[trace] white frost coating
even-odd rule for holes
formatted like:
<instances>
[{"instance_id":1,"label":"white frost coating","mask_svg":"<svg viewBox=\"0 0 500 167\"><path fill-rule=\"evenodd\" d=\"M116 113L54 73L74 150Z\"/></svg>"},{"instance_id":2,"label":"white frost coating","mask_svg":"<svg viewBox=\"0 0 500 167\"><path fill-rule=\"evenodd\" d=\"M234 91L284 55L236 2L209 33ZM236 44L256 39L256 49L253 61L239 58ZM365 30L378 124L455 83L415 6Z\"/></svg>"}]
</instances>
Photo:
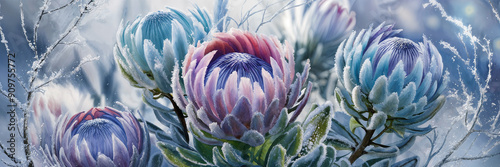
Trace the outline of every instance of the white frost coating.
<instances>
[{"instance_id":1,"label":"white frost coating","mask_svg":"<svg viewBox=\"0 0 500 167\"><path fill-rule=\"evenodd\" d=\"M371 118L368 124L367 130L373 130L377 129L385 124L387 117L387 115L383 112L376 112Z\"/></svg>"},{"instance_id":2,"label":"white frost coating","mask_svg":"<svg viewBox=\"0 0 500 167\"><path fill-rule=\"evenodd\" d=\"M456 48L452 46L448 42L444 41L440 41L440 44L444 47L442 48L449 49L452 53L456 54L454 55L461 58L459 55L459 54Z\"/></svg>"},{"instance_id":3,"label":"white frost coating","mask_svg":"<svg viewBox=\"0 0 500 167\"><path fill-rule=\"evenodd\" d=\"M449 50L454 54L453 61L457 58L464 63L464 67L457 66L458 79L454 84L458 85L458 90L450 91L453 93L447 98L455 100L458 105L457 109L460 111L455 117L451 118L451 125L458 123L462 124L461 126L450 126L447 130L448 132L442 141L441 147L436 143L437 137L433 139L428 138L432 146L425 166L432 162L437 161L431 166L441 166L447 163L485 159L500 155L500 152L493 152L494 148L498 148L500 143L496 142L500 136L494 127L498 126L498 115L494 118L487 120L480 119L480 115L485 112L499 112L497 111L489 111L485 108L491 103L488 103L487 93L491 79L493 59L493 52L490 46L490 40L485 37L479 38L473 35L471 25L466 25L458 19L448 15L443 6L435 0L429 0L429 2L423 5L424 9L430 6L438 10L441 14L442 18L460 28L462 32L458 33L458 38L463 45L465 52L461 54L452 46L449 43L441 41L442 47ZM480 75L478 70L479 64L479 57L486 57L488 61L487 65L488 72L485 78ZM467 140L475 135L471 134L483 134L490 139L486 142L478 142L477 137L471 140ZM465 132L465 134L461 133L453 139L446 138L451 131L458 131ZM481 153L470 156L471 149L483 149ZM499 21L498 14L491 3L493 12ZM466 78L470 78L469 74L473 76L473 80L463 80ZM467 50L468 46L472 46L472 51ZM467 43L463 37L470 38ZM440 158L432 161L430 160L434 157ZM461 154L453 154L460 150ZM435 152L434 147L440 147ZM445 144L445 149L441 150ZM477 90L477 92L471 92Z\"/></svg>"},{"instance_id":4,"label":"white frost coating","mask_svg":"<svg viewBox=\"0 0 500 167\"><path fill-rule=\"evenodd\" d=\"M29 48L34 53L31 55L23 55L23 57L32 57L32 64L28 64L30 67L25 74L17 71L15 78L25 91L20 93L25 93L27 99L12 98L13 103L17 104L17 108L21 111L18 119L16 115L16 120L18 120L17 129L20 137L18 137L21 150L18 151L25 154L15 155L18 157L5 157L0 159L5 164L11 166L28 166L28 164L33 162L41 154L36 152L36 150L45 150L42 148L33 148L32 144L29 140L37 137L29 136L28 126L30 126L32 119L30 119L32 108L32 101L35 93L44 91L41 88L59 78L63 77L62 70L41 76L39 74L44 65L50 57L52 52L58 46L65 43L64 41L68 36L79 24L82 18L92 10L86 7L95 7L91 0L88 4L79 4L85 11L76 16L73 22L68 25L66 31L60 34L57 32L51 36L60 36L52 42L46 43L47 48L44 53L38 54L36 46L38 45L37 40L38 28L40 28L41 22L50 20L43 16L51 15L51 12L68 7L79 0L73 0L69 3L54 7L53 11L47 11L51 6L51 0L44 0L41 6L39 7L40 11L32 18L27 20L34 20L33 31L32 30L33 36L30 40L28 36L29 32L25 29L30 26L25 24L31 22L26 22L22 2L19 3L20 21L22 32ZM7 40L2 27L0 25L0 42L4 45L7 54L11 53L9 46L9 41ZM75 74L83 64L97 59L96 57L87 59L85 58L81 60L79 65L67 76ZM61 166L57 162L53 162L49 159L42 162L47 166ZM9 99L7 92L4 89L0 90L0 94ZM26 84L22 83L23 79L28 80ZM0 20L2 20L4 16L0 16ZM8 152L3 148L4 153ZM42 125L39 127L46 127Z\"/></svg>"},{"instance_id":5,"label":"white frost coating","mask_svg":"<svg viewBox=\"0 0 500 167\"><path fill-rule=\"evenodd\" d=\"M100 56L96 56L88 55L89 56L85 57L81 60L80 61L79 65L77 65L74 69L69 75L73 75L79 71L81 70L82 66L86 64L87 63L94 61L96 61L100 59Z\"/></svg>"},{"instance_id":6,"label":"white frost coating","mask_svg":"<svg viewBox=\"0 0 500 167\"><path fill-rule=\"evenodd\" d=\"M367 111L367 108L362 99L361 87L359 86L357 86L353 89L352 94L352 100L355 106L358 111Z\"/></svg>"}]
</instances>

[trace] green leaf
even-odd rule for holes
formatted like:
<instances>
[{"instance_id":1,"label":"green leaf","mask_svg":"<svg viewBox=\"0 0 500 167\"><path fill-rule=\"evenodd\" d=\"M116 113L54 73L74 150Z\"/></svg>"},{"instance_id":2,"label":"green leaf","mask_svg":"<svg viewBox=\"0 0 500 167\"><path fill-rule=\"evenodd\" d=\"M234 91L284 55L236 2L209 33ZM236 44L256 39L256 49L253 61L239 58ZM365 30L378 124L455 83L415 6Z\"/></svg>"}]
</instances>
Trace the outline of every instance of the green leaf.
<instances>
[{"instance_id":1,"label":"green leaf","mask_svg":"<svg viewBox=\"0 0 500 167\"><path fill-rule=\"evenodd\" d=\"M221 154L218 148L217 147L213 147L212 151L213 153L213 157L214 163L216 166L223 167L227 167L225 166L229 167L231 166L225 159Z\"/></svg>"},{"instance_id":2,"label":"green leaf","mask_svg":"<svg viewBox=\"0 0 500 167\"><path fill-rule=\"evenodd\" d=\"M340 99L342 99L339 94L339 93L336 92L335 95L336 93L336 98L338 103L341 103L342 100Z\"/></svg>"},{"instance_id":3,"label":"green leaf","mask_svg":"<svg viewBox=\"0 0 500 167\"><path fill-rule=\"evenodd\" d=\"M206 164L205 160L203 159L199 153L200 152L197 152L185 149L181 147L176 147L177 152L179 152L179 153L184 159L189 161L195 164L202 165Z\"/></svg>"},{"instance_id":4,"label":"green leaf","mask_svg":"<svg viewBox=\"0 0 500 167\"><path fill-rule=\"evenodd\" d=\"M155 155L154 155L149 164L149 166L153 167L154 166L162 166L163 162L163 158L164 159L162 154L157 154Z\"/></svg>"},{"instance_id":5,"label":"green leaf","mask_svg":"<svg viewBox=\"0 0 500 167\"><path fill-rule=\"evenodd\" d=\"M121 63L117 63L119 66L121 72L126 79L129 80L131 85L138 88L145 88L139 84L138 83L132 76L132 75L129 74L123 67Z\"/></svg>"},{"instance_id":6,"label":"green leaf","mask_svg":"<svg viewBox=\"0 0 500 167\"><path fill-rule=\"evenodd\" d=\"M172 164L178 166L200 166L185 160L184 160L176 150L173 146L166 144L162 142L158 142L157 145L160 150L167 160Z\"/></svg>"},{"instance_id":7,"label":"green leaf","mask_svg":"<svg viewBox=\"0 0 500 167\"><path fill-rule=\"evenodd\" d=\"M387 159L385 158L373 158L375 159L371 159L366 161L362 164L362 167L367 167L374 166L372 165L382 160Z\"/></svg>"},{"instance_id":8,"label":"green leaf","mask_svg":"<svg viewBox=\"0 0 500 167\"><path fill-rule=\"evenodd\" d=\"M354 117L351 117L350 122L349 120L349 125L350 131L354 134L355 129L363 126L360 124L359 123Z\"/></svg>"},{"instance_id":9,"label":"green leaf","mask_svg":"<svg viewBox=\"0 0 500 167\"><path fill-rule=\"evenodd\" d=\"M345 158L340 159L337 163L341 165L338 166L343 167L351 167L351 165L349 161Z\"/></svg>"},{"instance_id":10,"label":"green leaf","mask_svg":"<svg viewBox=\"0 0 500 167\"><path fill-rule=\"evenodd\" d=\"M332 109L332 103L328 102L327 103L317 108L313 111L311 113L306 119L303 124L303 128L305 132L301 152L298 156L306 154L312 149L313 149L324 140L329 130L331 125Z\"/></svg>"},{"instance_id":11,"label":"green leaf","mask_svg":"<svg viewBox=\"0 0 500 167\"><path fill-rule=\"evenodd\" d=\"M313 111L318 107L320 106L316 103L315 103L313 104L312 105L310 110L309 111L311 112L308 112L306 118L309 117L309 116L312 112Z\"/></svg>"},{"instance_id":12,"label":"green leaf","mask_svg":"<svg viewBox=\"0 0 500 167\"><path fill-rule=\"evenodd\" d=\"M235 166L252 165L251 163L245 160L240 156L241 154L242 153L237 150L236 150L228 143L224 143L222 147L222 151L225 158L230 165Z\"/></svg>"},{"instance_id":13,"label":"green leaf","mask_svg":"<svg viewBox=\"0 0 500 167\"><path fill-rule=\"evenodd\" d=\"M324 143L328 145L334 146L333 147L337 150L351 150L354 146L353 147L349 141L347 141L337 138L327 138Z\"/></svg>"},{"instance_id":14,"label":"green leaf","mask_svg":"<svg viewBox=\"0 0 500 167\"><path fill-rule=\"evenodd\" d=\"M268 162L267 161L267 166L278 167L286 166L285 165L285 153L288 151L280 145L275 145L271 151Z\"/></svg>"},{"instance_id":15,"label":"green leaf","mask_svg":"<svg viewBox=\"0 0 500 167\"><path fill-rule=\"evenodd\" d=\"M269 130L269 134L274 135L275 135L282 131L286 128L288 121L288 116L286 108L284 108L281 112L275 125Z\"/></svg>"},{"instance_id":16,"label":"green leaf","mask_svg":"<svg viewBox=\"0 0 500 167\"><path fill-rule=\"evenodd\" d=\"M213 155L212 150L215 146L208 145L203 143L196 138L193 138L193 143L195 148L203 157L203 158L209 162L213 162Z\"/></svg>"},{"instance_id":17,"label":"green leaf","mask_svg":"<svg viewBox=\"0 0 500 167\"><path fill-rule=\"evenodd\" d=\"M336 151L332 146L327 146L326 149L325 159L323 161L321 165L321 167L329 167L333 166L335 161Z\"/></svg>"},{"instance_id":18,"label":"green leaf","mask_svg":"<svg viewBox=\"0 0 500 167\"><path fill-rule=\"evenodd\" d=\"M396 126L394 126L390 129L394 130L392 131L395 132L398 136L403 137L404 137L405 132L405 128Z\"/></svg>"},{"instance_id":19,"label":"green leaf","mask_svg":"<svg viewBox=\"0 0 500 167\"><path fill-rule=\"evenodd\" d=\"M313 150L310 153L306 154L295 161L292 165L292 167L314 166L318 166L319 162L320 164L321 158L325 156L325 150L324 146L326 145L321 144Z\"/></svg>"},{"instance_id":20,"label":"green leaf","mask_svg":"<svg viewBox=\"0 0 500 167\"><path fill-rule=\"evenodd\" d=\"M285 133L285 135L279 143L279 145L284 146L282 147L286 148L286 155L289 156L293 156L297 154L300 151L303 139L302 140L303 135L303 131L300 125L297 125Z\"/></svg>"}]
</instances>

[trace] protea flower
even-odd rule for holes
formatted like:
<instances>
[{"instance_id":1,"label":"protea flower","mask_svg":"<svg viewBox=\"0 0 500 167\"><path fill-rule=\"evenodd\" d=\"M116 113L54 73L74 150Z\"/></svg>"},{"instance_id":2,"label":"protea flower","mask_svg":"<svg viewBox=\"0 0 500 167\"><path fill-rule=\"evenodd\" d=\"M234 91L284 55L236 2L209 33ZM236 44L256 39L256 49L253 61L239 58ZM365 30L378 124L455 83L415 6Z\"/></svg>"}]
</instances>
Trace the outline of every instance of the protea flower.
<instances>
[{"instance_id":1,"label":"protea flower","mask_svg":"<svg viewBox=\"0 0 500 167\"><path fill-rule=\"evenodd\" d=\"M93 108L86 112L81 112L71 116L61 117L56 127L56 130L53 136L54 144L52 147L54 153L53 158L56 159L57 163L63 166L143 166L147 165L150 147L149 140L149 136L143 125L139 123L135 117L131 113L119 111L108 107L103 108L105 109Z\"/></svg>"},{"instance_id":2,"label":"protea flower","mask_svg":"<svg viewBox=\"0 0 500 167\"><path fill-rule=\"evenodd\" d=\"M31 101L31 105L33 109L32 121L30 121L30 127L29 127L31 143L33 155L40 155L38 156L33 156L34 164L40 164L44 166L52 166L56 165L46 159L49 158L41 155L44 155L50 154L50 150L47 149L51 147L53 141L52 138L58 118L62 115L69 114L67 113L73 114L77 112L71 112L71 111L83 109L86 106L91 106L94 101L90 99L90 95L79 91L73 85L69 84L57 85L59 84L50 84L43 88L44 91L34 93Z\"/></svg>"},{"instance_id":3,"label":"protea flower","mask_svg":"<svg viewBox=\"0 0 500 167\"><path fill-rule=\"evenodd\" d=\"M386 25L382 24L374 29L362 30L357 36L355 32L345 41L340 46L336 55L336 70L341 84L339 92L343 100L341 105L350 115L360 120L368 121L367 130L376 129L385 125L401 134L405 129L414 130L420 125L432 118L445 102L445 98L442 94L448 82L448 74L443 75L443 65L441 55L431 41L424 36L422 42L416 43L408 39L395 37L401 30L393 30L393 25Z\"/></svg>"},{"instance_id":4,"label":"protea flower","mask_svg":"<svg viewBox=\"0 0 500 167\"><path fill-rule=\"evenodd\" d=\"M317 79L322 74L328 77L328 71L334 67L334 54L341 41L345 39L352 30L356 21L355 12L350 12L349 4L340 0L319 0L296 8L295 10L290 10L289 18L284 20L288 22L286 29L291 30L286 36L289 39L295 44L295 57L297 62L296 67L297 70L301 70L304 66L303 62L310 58L311 68L311 72L313 79ZM303 4L307 2L299 2Z\"/></svg>"},{"instance_id":5,"label":"protea flower","mask_svg":"<svg viewBox=\"0 0 500 167\"><path fill-rule=\"evenodd\" d=\"M277 38L254 34L233 29L226 33L215 33L213 39L198 46L190 48L183 65L182 75L188 100L185 99L176 75L172 79L174 83L174 99L181 108L186 110L190 120L195 125L194 130L200 130L212 137L202 137L198 139L207 144L223 145L221 141L233 140L242 142L252 146L256 146L264 143L264 136L275 124L283 109L295 112L289 121L293 122L303 109L309 97L311 85L309 82L307 89L300 98L302 88L307 78L309 66L307 63L302 74L296 73L298 78L292 83L294 79L294 67L293 50L286 42L283 46Z\"/></svg>"},{"instance_id":6,"label":"protea flower","mask_svg":"<svg viewBox=\"0 0 500 167\"><path fill-rule=\"evenodd\" d=\"M142 18L138 17L133 23L121 24L117 33L117 43L114 49L114 55L124 75L131 83L134 86L148 89L154 92L172 93L170 81L174 65L176 61L180 63L184 58L188 50L188 46L204 39L212 26L211 20L206 11L198 9L190 12L197 19L193 19L179 11L172 9L165 11L152 12Z\"/></svg>"}]
</instances>

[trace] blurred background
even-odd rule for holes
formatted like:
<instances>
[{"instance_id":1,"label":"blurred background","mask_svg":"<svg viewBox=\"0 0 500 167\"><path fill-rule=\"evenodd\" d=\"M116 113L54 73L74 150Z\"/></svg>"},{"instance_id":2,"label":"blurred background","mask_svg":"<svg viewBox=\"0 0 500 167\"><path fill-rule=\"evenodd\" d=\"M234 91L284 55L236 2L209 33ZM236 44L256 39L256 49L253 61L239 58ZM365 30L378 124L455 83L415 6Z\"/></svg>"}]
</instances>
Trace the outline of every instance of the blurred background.
<instances>
[{"instance_id":1,"label":"blurred background","mask_svg":"<svg viewBox=\"0 0 500 167\"><path fill-rule=\"evenodd\" d=\"M133 87L123 78L113 58L113 48L116 41L116 32L121 22L131 21L140 16L159 10L166 10L166 6L186 12L196 4L212 13L215 0L191 0L187 1L161 0L135 1L129 0L98 1L96 8L82 19L78 27L74 29L52 53L47 60L47 64L41 70L39 76L42 80L55 72L70 73L84 58L98 56L98 60L83 65L81 70L73 75L55 80L53 84L70 84L89 96L95 106L117 106L116 102L122 103L131 109L138 110L147 118L154 117L142 101L141 90ZM355 31L368 28L372 24L376 26L383 22L395 24L396 28L404 29L400 36L421 42L424 35L434 43L442 55L445 69L449 71L452 81L448 89L450 95L456 95L463 90L458 82L460 74L467 85L467 91L474 95L470 101L478 101L478 87L471 82L474 78L470 69L466 69L466 64L456 59L451 51L443 48L440 42L445 41L455 47L463 58L472 57L474 48L470 43L470 39L464 37L465 46L457 35L464 31L443 18L440 11L431 6L423 7L427 0L350 0L351 10L357 13ZM460 20L466 25L470 25L473 34L482 40L487 39L493 53L491 79L486 97L488 101L483 106L485 111L480 116L485 123L495 129L500 129L500 124L492 118L499 113L500 79L499 71L500 55L500 20L496 19L494 11L500 9L500 0L439 0L448 15ZM30 38L44 1L30 0L0 0L0 25L11 52L16 54L16 69L21 81L26 84L29 79L28 71L33 63L34 55L27 42L21 26L25 25ZM76 1L73 5L48 15L41 20L39 27L37 50L42 53L67 30L77 16L84 1ZM448 149L465 134L463 124L450 124L457 115L461 115L462 108L457 108L464 102L455 98L449 98L444 107L429 123L437 127L436 129L441 138L448 129L454 129L449 136L443 150ZM500 152L498 136L492 136L476 134L465 141L465 145L452 155L467 157L479 155L492 147L491 153ZM425 137L419 137L410 151L406 152L403 157L418 155L425 161L431 146ZM233 0L229 2L229 15L238 18L239 14L260 1ZM0 44L0 81L4 91L7 86L7 54L5 45ZM498 166L500 159L497 155L491 158L447 164L462 166ZM488 56L478 48L477 71L481 80L485 80L488 74ZM0 135L7 131L3 122L7 122L8 117L5 113L8 102L5 98L0 97L0 123ZM16 88L16 97L22 101L27 95L18 81ZM67 0L52 0L49 9L66 4ZM267 24L258 33L272 33L273 24ZM22 4L24 21L21 20L20 4ZM2 135L0 141L8 139ZM78 105L79 101L73 101L74 105ZM279 19L272 21L279 23ZM435 159L439 159L439 153ZM6 158L3 154L0 158ZM437 163L431 160L431 164Z\"/></svg>"}]
</instances>

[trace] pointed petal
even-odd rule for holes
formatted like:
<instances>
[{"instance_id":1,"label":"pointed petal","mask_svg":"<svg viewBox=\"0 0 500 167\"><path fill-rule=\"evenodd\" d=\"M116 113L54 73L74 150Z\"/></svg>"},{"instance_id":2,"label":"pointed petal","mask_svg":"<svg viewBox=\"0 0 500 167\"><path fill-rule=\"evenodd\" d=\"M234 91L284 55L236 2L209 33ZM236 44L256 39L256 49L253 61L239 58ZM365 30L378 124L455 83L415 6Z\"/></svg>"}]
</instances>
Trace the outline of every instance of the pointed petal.
<instances>
[{"instance_id":1,"label":"pointed petal","mask_svg":"<svg viewBox=\"0 0 500 167\"><path fill-rule=\"evenodd\" d=\"M234 71L229 77L225 86L224 91L224 98L228 113L231 113L235 104L238 99L238 92L237 85L238 87L237 79L238 81L238 76L236 71Z\"/></svg>"},{"instance_id":2,"label":"pointed petal","mask_svg":"<svg viewBox=\"0 0 500 167\"><path fill-rule=\"evenodd\" d=\"M390 116L391 116L397 111L399 102L397 93L393 93L387 97L384 102L380 104L374 105L374 107L377 111L381 111L385 113Z\"/></svg>"},{"instance_id":3,"label":"pointed petal","mask_svg":"<svg viewBox=\"0 0 500 167\"><path fill-rule=\"evenodd\" d=\"M399 61L395 68L393 70L388 79L388 88L389 92L395 92L399 94L403 88L404 84L403 86L405 80L406 74L404 70L404 63L401 61Z\"/></svg>"},{"instance_id":4,"label":"pointed petal","mask_svg":"<svg viewBox=\"0 0 500 167\"><path fill-rule=\"evenodd\" d=\"M358 111L367 111L367 108L363 100L362 101L363 96L361 92L361 87L359 86L357 86L353 89L352 94L352 99L355 106Z\"/></svg>"},{"instance_id":5,"label":"pointed petal","mask_svg":"<svg viewBox=\"0 0 500 167\"><path fill-rule=\"evenodd\" d=\"M126 147L122 141L120 141L113 133L112 137L113 147L113 161L116 166L128 166L128 164L130 160L129 153Z\"/></svg>"},{"instance_id":6,"label":"pointed petal","mask_svg":"<svg viewBox=\"0 0 500 167\"><path fill-rule=\"evenodd\" d=\"M223 90L218 90L213 98L214 100L215 110L217 113L218 116L222 121L228 113L225 103L223 94Z\"/></svg>"},{"instance_id":7,"label":"pointed petal","mask_svg":"<svg viewBox=\"0 0 500 167\"><path fill-rule=\"evenodd\" d=\"M359 81L360 81L361 86L362 90L365 94L368 94L372 88L374 83L373 82L373 77L372 66L370 60L371 59L366 59L361 68Z\"/></svg>"},{"instance_id":8,"label":"pointed petal","mask_svg":"<svg viewBox=\"0 0 500 167\"><path fill-rule=\"evenodd\" d=\"M369 99L373 104L377 104L382 103L385 99L387 95L387 78L384 76L378 77L369 95Z\"/></svg>"},{"instance_id":9,"label":"pointed petal","mask_svg":"<svg viewBox=\"0 0 500 167\"><path fill-rule=\"evenodd\" d=\"M237 102L231 114L235 116L242 124L249 128L251 120L252 116L251 105L249 101L246 97L241 97Z\"/></svg>"},{"instance_id":10,"label":"pointed petal","mask_svg":"<svg viewBox=\"0 0 500 167\"><path fill-rule=\"evenodd\" d=\"M403 107L408 105L408 104L412 103L416 95L416 87L414 82L410 82L401 92L399 95L399 107Z\"/></svg>"}]
</instances>

